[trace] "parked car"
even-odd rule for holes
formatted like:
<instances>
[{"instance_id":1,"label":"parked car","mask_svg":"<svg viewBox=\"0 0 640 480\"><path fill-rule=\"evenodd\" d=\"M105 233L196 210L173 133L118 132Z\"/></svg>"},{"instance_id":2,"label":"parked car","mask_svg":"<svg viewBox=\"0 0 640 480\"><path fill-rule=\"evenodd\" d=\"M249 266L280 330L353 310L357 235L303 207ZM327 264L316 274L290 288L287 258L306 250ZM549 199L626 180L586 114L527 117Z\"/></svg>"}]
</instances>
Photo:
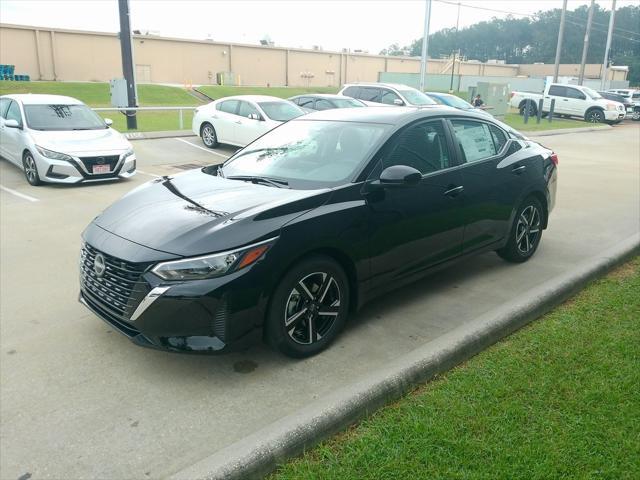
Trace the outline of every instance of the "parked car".
<instances>
[{"instance_id":1,"label":"parked car","mask_svg":"<svg viewBox=\"0 0 640 480\"><path fill-rule=\"evenodd\" d=\"M251 95L241 95L221 98L195 110L192 125L193 132L202 138L204 144L209 148L214 148L220 143L238 146L245 146L280 124L307 113L290 101L271 96Z\"/></svg>"},{"instance_id":2,"label":"parked car","mask_svg":"<svg viewBox=\"0 0 640 480\"><path fill-rule=\"evenodd\" d=\"M85 182L112 180L131 177L136 173L136 158L131 145L125 137L111 128L111 120L103 119L81 101L70 97L54 95L26 94L0 96L0 154L23 170L27 181L35 187L43 182L67 184Z\"/></svg>"},{"instance_id":3,"label":"parked car","mask_svg":"<svg viewBox=\"0 0 640 480\"><path fill-rule=\"evenodd\" d=\"M548 83L543 94L530 92L519 92L515 91L511 93L510 105L519 110L520 114L524 114L525 108L529 109L529 115L537 115L538 101L543 98L543 106L542 113L546 114L550 111L551 100L555 99L554 113L571 117L579 117L589 122L598 123L604 122L613 123L624 119L626 112L623 104L602 98L596 91L584 86L553 83Z\"/></svg>"},{"instance_id":4,"label":"parked car","mask_svg":"<svg viewBox=\"0 0 640 480\"><path fill-rule=\"evenodd\" d=\"M494 118L491 114L482 109L474 107L472 104L455 95L437 92L425 92L425 94L441 105L446 105L464 111L471 111L490 118Z\"/></svg>"},{"instance_id":5,"label":"parked car","mask_svg":"<svg viewBox=\"0 0 640 480\"><path fill-rule=\"evenodd\" d=\"M344 96L350 97L358 99L371 106L380 106L380 104L392 106L416 106L420 107L424 106L437 105L435 101L417 89L402 84L380 83L360 83L356 84L345 84L338 94Z\"/></svg>"},{"instance_id":6,"label":"parked car","mask_svg":"<svg viewBox=\"0 0 640 480\"><path fill-rule=\"evenodd\" d=\"M337 109L315 112L283 124L237 152L224 163L157 179L137 188L98 215L84 231L81 258L80 301L109 324L139 345L173 351L223 352L262 338L287 356L304 357L319 353L335 339L350 314L369 300L457 260L491 250L510 262L528 261L537 249L555 202L558 157L554 152L523 137L505 124L481 115L439 106L431 109L382 107Z\"/></svg>"},{"instance_id":7,"label":"parked car","mask_svg":"<svg viewBox=\"0 0 640 480\"><path fill-rule=\"evenodd\" d=\"M327 94L304 94L289 98L289 100L304 109L306 109L310 112L338 108L342 108L365 107L366 105L359 100L339 95Z\"/></svg>"},{"instance_id":8,"label":"parked car","mask_svg":"<svg viewBox=\"0 0 640 480\"><path fill-rule=\"evenodd\" d=\"M620 95L624 98L624 103L626 108L627 114L631 115L633 120L638 121L640 120L640 90L632 89L609 89L608 92Z\"/></svg>"}]
</instances>

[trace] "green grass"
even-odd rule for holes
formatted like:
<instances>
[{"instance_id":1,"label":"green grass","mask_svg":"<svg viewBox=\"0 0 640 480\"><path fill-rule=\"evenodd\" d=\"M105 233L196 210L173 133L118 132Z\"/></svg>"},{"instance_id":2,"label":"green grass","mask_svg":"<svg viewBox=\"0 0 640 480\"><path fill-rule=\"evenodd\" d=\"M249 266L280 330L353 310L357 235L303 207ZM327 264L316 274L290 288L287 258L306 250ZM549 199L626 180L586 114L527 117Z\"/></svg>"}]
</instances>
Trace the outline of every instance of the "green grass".
<instances>
[{"instance_id":1,"label":"green grass","mask_svg":"<svg viewBox=\"0 0 640 480\"><path fill-rule=\"evenodd\" d=\"M312 87L308 88L298 87L254 87L216 86L201 86L198 90L215 99L227 96L238 95L268 95L283 98L287 98L306 93L337 93L340 89L336 87Z\"/></svg>"},{"instance_id":2,"label":"green grass","mask_svg":"<svg viewBox=\"0 0 640 480\"><path fill-rule=\"evenodd\" d=\"M640 479L640 256L608 276L592 284L575 297L542 318L390 406L381 410L355 427L284 465L269 478L273 480L304 479L554 479L559 478Z\"/></svg>"},{"instance_id":3,"label":"green grass","mask_svg":"<svg viewBox=\"0 0 640 480\"><path fill-rule=\"evenodd\" d=\"M524 123L524 118L517 113L507 113L502 121L517 130L525 132L539 131L572 128L605 127L606 125L602 124L598 125L575 119L567 119L554 117L552 122L548 122L548 119L542 117L540 124L536 123L536 117L530 117L527 124Z\"/></svg>"}]
</instances>

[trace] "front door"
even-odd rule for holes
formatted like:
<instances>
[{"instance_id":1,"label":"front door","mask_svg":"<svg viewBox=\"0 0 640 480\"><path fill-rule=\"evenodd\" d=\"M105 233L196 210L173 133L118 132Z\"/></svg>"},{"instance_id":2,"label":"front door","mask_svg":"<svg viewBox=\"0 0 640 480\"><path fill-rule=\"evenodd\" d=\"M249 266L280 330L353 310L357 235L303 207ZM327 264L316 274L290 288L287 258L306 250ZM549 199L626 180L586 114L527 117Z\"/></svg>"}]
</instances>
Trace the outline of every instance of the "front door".
<instances>
[{"instance_id":1,"label":"front door","mask_svg":"<svg viewBox=\"0 0 640 480\"><path fill-rule=\"evenodd\" d=\"M23 139L24 131L23 132L24 123L19 104L15 101L11 101L2 123L2 138L1 138L3 153L6 158L17 165L22 165L22 146L24 143ZM16 120L21 128L12 128L8 127L3 123L8 120Z\"/></svg>"},{"instance_id":2,"label":"front door","mask_svg":"<svg viewBox=\"0 0 640 480\"><path fill-rule=\"evenodd\" d=\"M371 180L378 178L381 171L392 165L407 165L417 169L424 175L418 186L378 189L366 193L370 231L371 261L371 286L373 290L384 289L397 280L417 274L431 266L459 255L461 251L464 226L464 218L460 215L463 189L460 170L455 166L450 137L442 120L432 120L411 124L400 131L385 145L379 167L374 170Z\"/></svg>"},{"instance_id":3,"label":"front door","mask_svg":"<svg viewBox=\"0 0 640 480\"><path fill-rule=\"evenodd\" d=\"M240 105L238 113L238 120L236 121L235 136L235 143L242 145L247 145L257 138L266 133L269 129L268 123L265 121L265 117L260 113L256 106L246 101L240 101Z\"/></svg>"}]
</instances>

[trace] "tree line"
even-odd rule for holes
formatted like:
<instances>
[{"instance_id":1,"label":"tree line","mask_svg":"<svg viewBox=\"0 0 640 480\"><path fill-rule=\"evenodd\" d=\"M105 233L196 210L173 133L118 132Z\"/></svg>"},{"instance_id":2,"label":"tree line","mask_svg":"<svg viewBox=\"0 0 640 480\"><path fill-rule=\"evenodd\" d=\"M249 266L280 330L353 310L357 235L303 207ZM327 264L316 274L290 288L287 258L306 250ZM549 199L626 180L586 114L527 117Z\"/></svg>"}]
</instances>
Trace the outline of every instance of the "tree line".
<instances>
[{"instance_id":1,"label":"tree line","mask_svg":"<svg viewBox=\"0 0 640 480\"><path fill-rule=\"evenodd\" d=\"M561 13L561 8L539 12L532 18L516 18L512 16L502 19L494 18L490 21L484 21L458 31L454 28L447 28L429 35L429 57L434 58L451 55L455 51L468 58L483 61L491 59L503 60L507 63L522 64L539 62L554 63ZM632 85L640 85L640 5L630 5L616 10L614 30L610 52L610 60L613 65L629 65L630 71L628 79ZM582 6L572 11L566 11L564 37L560 63L580 63L589 7ZM603 63L610 12L595 4L587 63ZM421 54L422 38L416 40L410 45L401 47L396 43L382 50L380 54L417 56Z\"/></svg>"}]
</instances>

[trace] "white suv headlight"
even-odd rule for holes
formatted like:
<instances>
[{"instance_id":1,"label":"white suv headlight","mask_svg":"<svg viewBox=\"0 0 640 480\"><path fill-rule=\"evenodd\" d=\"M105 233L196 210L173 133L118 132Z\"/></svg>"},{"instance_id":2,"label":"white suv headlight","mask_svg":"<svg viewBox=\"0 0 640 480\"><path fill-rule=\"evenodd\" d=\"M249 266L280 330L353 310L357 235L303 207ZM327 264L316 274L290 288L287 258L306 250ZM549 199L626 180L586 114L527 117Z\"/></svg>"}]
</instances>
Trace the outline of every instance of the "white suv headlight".
<instances>
[{"instance_id":1,"label":"white suv headlight","mask_svg":"<svg viewBox=\"0 0 640 480\"><path fill-rule=\"evenodd\" d=\"M131 148L129 148L123 155L123 159L125 159L134 154L134 150Z\"/></svg>"},{"instance_id":2,"label":"white suv headlight","mask_svg":"<svg viewBox=\"0 0 640 480\"><path fill-rule=\"evenodd\" d=\"M66 154L49 150L39 146L36 146L37 151L43 156L47 158L59 160L69 161L73 161L72 157Z\"/></svg>"}]
</instances>

